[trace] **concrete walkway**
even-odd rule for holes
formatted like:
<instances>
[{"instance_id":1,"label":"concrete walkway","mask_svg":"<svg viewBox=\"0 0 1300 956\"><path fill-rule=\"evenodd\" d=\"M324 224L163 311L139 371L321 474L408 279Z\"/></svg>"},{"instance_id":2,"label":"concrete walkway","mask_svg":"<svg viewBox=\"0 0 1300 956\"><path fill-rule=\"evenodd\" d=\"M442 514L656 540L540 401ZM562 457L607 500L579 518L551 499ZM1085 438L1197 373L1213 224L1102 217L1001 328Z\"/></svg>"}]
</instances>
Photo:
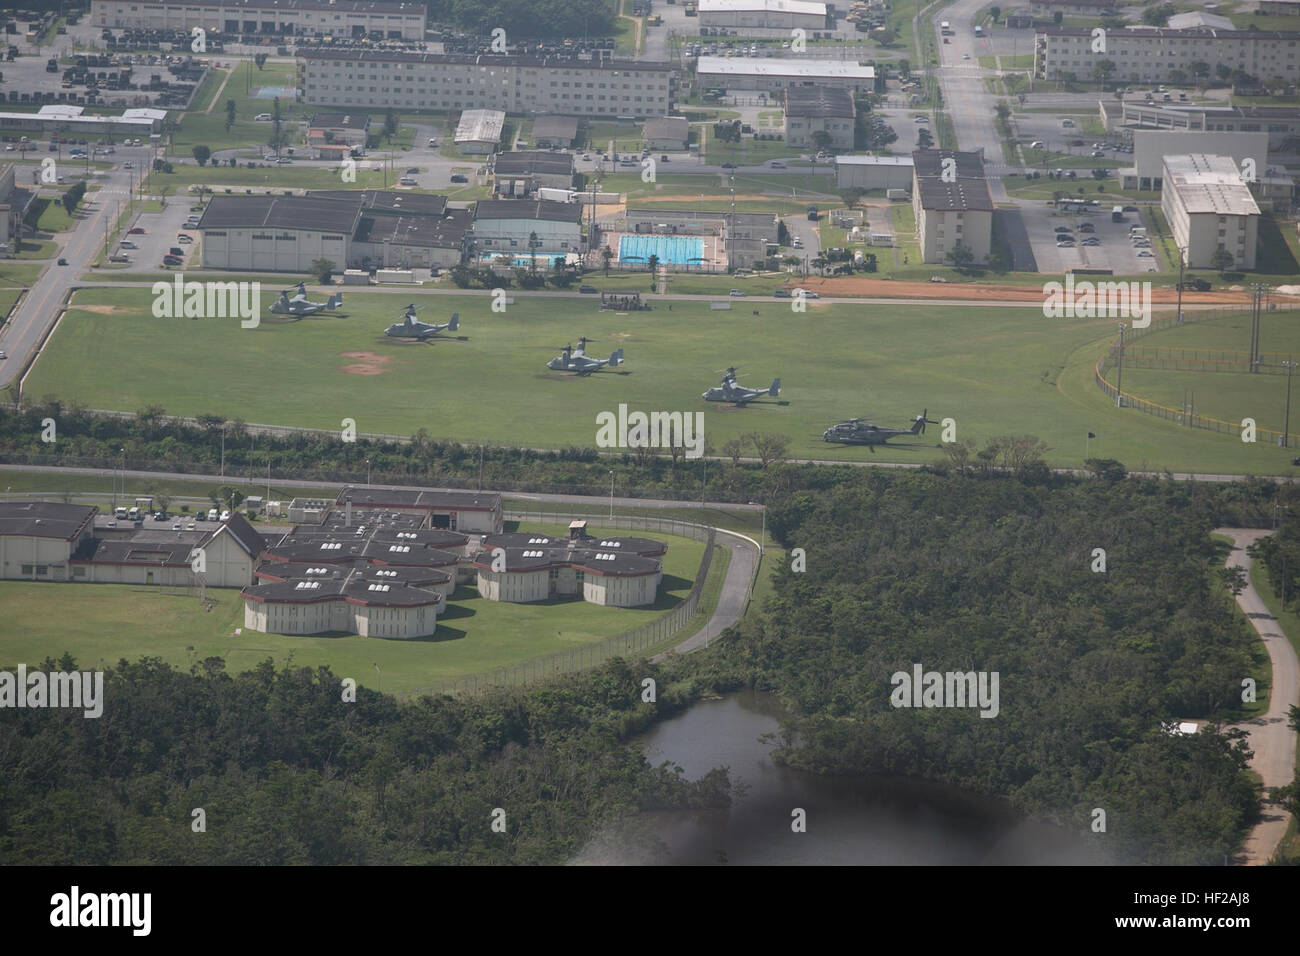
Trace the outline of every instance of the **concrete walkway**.
<instances>
[{"instance_id":1,"label":"concrete walkway","mask_svg":"<svg viewBox=\"0 0 1300 956\"><path fill-rule=\"evenodd\" d=\"M731 549L731 559L716 607L705 627L671 649L652 658L653 662L660 663L670 654L691 652L712 642L722 631L736 623L744 613L748 603L750 585L754 578L754 570L759 557L757 549L749 539L736 536L719 531L715 540L717 545Z\"/></svg>"},{"instance_id":2,"label":"concrete walkway","mask_svg":"<svg viewBox=\"0 0 1300 956\"><path fill-rule=\"evenodd\" d=\"M1255 752L1250 765L1261 777L1266 792L1290 783L1295 775L1296 735L1287 724L1289 708L1300 703L1300 662L1292 645L1280 631L1279 626L1255 588L1250 583L1236 599L1264 643L1272 665L1272 683L1267 714L1235 726L1249 733L1249 746ZM1250 832L1235 862L1246 865L1266 865L1276 851L1288 827L1288 813L1270 804L1264 804L1262 819ZM1230 537L1235 544L1224 566L1243 568L1248 573L1253 562L1245 549L1271 531L1221 528L1214 532Z\"/></svg>"}]
</instances>

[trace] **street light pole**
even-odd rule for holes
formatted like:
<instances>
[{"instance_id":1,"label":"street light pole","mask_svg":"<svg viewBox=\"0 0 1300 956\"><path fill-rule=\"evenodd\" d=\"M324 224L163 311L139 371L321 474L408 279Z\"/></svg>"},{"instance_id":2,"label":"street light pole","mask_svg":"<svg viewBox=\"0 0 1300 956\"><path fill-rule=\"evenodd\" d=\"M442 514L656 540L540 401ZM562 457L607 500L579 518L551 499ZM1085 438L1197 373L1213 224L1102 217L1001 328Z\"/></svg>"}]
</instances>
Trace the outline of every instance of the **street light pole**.
<instances>
[{"instance_id":1,"label":"street light pole","mask_svg":"<svg viewBox=\"0 0 1300 956\"><path fill-rule=\"evenodd\" d=\"M1179 261L1179 276L1177 290L1177 309L1176 324L1183 324L1182 298L1184 278L1185 259L1184 255L1185 251L1183 247L1178 247Z\"/></svg>"},{"instance_id":2,"label":"street light pole","mask_svg":"<svg viewBox=\"0 0 1300 956\"><path fill-rule=\"evenodd\" d=\"M378 675L379 679L379 693L382 694L382 672L377 662L372 662L372 666L376 671Z\"/></svg>"},{"instance_id":3,"label":"street light pole","mask_svg":"<svg viewBox=\"0 0 1300 956\"><path fill-rule=\"evenodd\" d=\"M614 473L611 469L609 473L610 477L610 503L609 516L612 522L613 515L614 497Z\"/></svg>"}]
</instances>

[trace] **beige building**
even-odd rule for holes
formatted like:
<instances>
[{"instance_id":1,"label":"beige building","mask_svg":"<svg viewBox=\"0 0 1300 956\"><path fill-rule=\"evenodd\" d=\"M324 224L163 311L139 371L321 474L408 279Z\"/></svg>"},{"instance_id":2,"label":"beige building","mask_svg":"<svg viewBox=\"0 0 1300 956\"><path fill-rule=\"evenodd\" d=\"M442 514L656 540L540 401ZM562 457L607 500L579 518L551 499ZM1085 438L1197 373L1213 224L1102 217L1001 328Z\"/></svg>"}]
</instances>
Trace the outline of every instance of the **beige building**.
<instances>
[{"instance_id":1,"label":"beige building","mask_svg":"<svg viewBox=\"0 0 1300 956\"><path fill-rule=\"evenodd\" d=\"M828 28L827 4L812 0L699 0L697 14L699 27L720 27L745 29L747 35L751 29L757 28L755 35L761 36L772 29L788 34L793 27L817 32Z\"/></svg>"},{"instance_id":2,"label":"beige building","mask_svg":"<svg viewBox=\"0 0 1300 956\"><path fill-rule=\"evenodd\" d=\"M992 221L994 207L984 171L982 159L978 153L943 150L918 150L913 152L912 200L922 260L927 263L947 262L949 253L960 245L972 251L976 263L986 260L991 250Z\"/></svg>"},{"instance_id":3,"label":"beige building","mask_svg":"<svg viewBox=\"0 0 1300 956\"><path fill-rule=\"evenodd\" d=\"M310 273L314 260L323 258L334 262L342 269L348 261L348 242L358 226L361 210L360 201L348 203L322 198L260 196L216 196L209 202L197 227L202 236L202 260L204 268L256 272L279 271Z\"/></svg>"},{"instance_id":4,"label":"beige building","mask_svg":"<svg viewBox=\"0 0 1300 956\"><path fill-rule=\"evenodd\" d=\"M424 40L426 26L426 6L420 3L367 0L185 0L179 3L142 0L91 0L90 20L97 28L170 30L189 31L196 26L213 33L249 35L363 37L376 33L386 39Z\"/></svg>"},{"instance_id":5,"label":"beige building","mask_svg":"<svg viewBox=\"0 0 1300 956\"><path fill-rule=\"evenodd\" d=\"M379 488L347 486L338 494L328 518L337 519L345 514L349 502L354 510L371 510L382 513L411 516L418 519L418 528L443 529L463 533L501 533L504 523L502 497L498 494L482 492Z\"/></svg>"},{"instance_id":6,"label":"beige building","mask_svg":"<svg viewBox=\"0 0 1300 956\"><path fill-rule=\"evenodd\" d=\"M1134 148L1134 167L1118 171L1123 189L1161 190L1165 156L1204 153L1231 157L1243 174L1253 170L1253 180L1263 177L1268 167L1268 133L1143 130L1134 130L1132 136Z\"/></svg>"},{"instance_id":7,"label":"beige building","mask_svg":"<svg viewBox=\"0 0 1300 956\"><path fill-rule=\"evenodd\" d=\"M497 109L467 109L462 112L453 135L454 146L461 152L472 155L485 155L493 153L499 147L506 117L505 112Z\"/></svg>"},{"instance_id":8,"label":"beige building","mask_svg":"<svg viewBox=\"0 0 1300 956\"><path fill-rule=\"evenodd\" d=\"M1286 85L1295 84L1300 77L1300 32L1144 29L1110 30L1105 35L1105 50L1094 52L1095 41L1089 28L1052 27L1035 34L1035 76L1042 79L1094 79L1094 68L1104 60L1116 64L1111 76L1115 81L1141 83L1173 83L1172 72L1181 71L1193 82L1192 63L1206 63L1213 71L1219 64L1242 71L1266 84L1279 77Z\"/></svg>"},{"instance_id":9,"label":"beige building","mask_svg":"<svg viewBox=\"0 0 1300 956\"><path fill-rule=\"evenodd\" d=\"M1260 210L1245 183L1232 156L1197 154L1165 157L1161 208L1186 265L1197 268L1215 267L1215 255L1220 249L1232 255L1232 269L1249 270L1255 268Z\"/></svg>"},{"instance_id":10,"label":"beige building","mask_svg":"<svg viewBox=\"0 0 1300 956\"><path fill-rule=\"evenodd\" d=\"M587 602L608 606L639 606L655 602L662 577L661 559L667 548L662 542L637 538L590 538L582 527L574 529L568 539L525 533L490 535L483 538L483 548L473 559L480 596L490 600L522 603L543 600L556 596L580 596Z\"/></svg>"},{"instance_id":11,"label":"beige building","mask_svg":"<svg viewBox=\"0 0 1300 956\"><path fill-rule=\"evenodd\" d=\"M365 637L408 639L429 636L436 632L438 615L445 606L444 597L439 591L385 580L362 568L348 570L337 578L325 573L281 581L269 581L244 588L245 627L253 631L291 635L306 635L336 632L350 632Z\"/></svg>"},{"instance_id":12,"label":"beige building","mask_svg":"<svg viewBox=\"0 0 1300 956\"><path fill-rule=\"evenodd\" d=\"M861 65L855 60L743 57L702 56L697 59L697 86L702 89L752 90L777 91L791 87L816 85L841 88L853 91L873 91L875 86L875 72L872 66Z\"/></svg>"},{"instance_id":13,"label":"beige building","mask_svg":"<svg viewBox=\"0 0 1300 956\"><path fill-rule=\"evenodd\" d=\"M859 188L870 190L893 189L912 189L914 166L911 156L852 156L835 156L836 184L838 189Z\"/></svg>"},{"instance_id":14,"label":"beige building","mask_svg":"<svg viewBox=\"0 0 1300 956\"><path fill-rule=\"evenodd\" d=\"M74 555L87 553L94 547L94 519L99 510L91 506L68 505L49 502L0 503L0 578L12 580L72 580L70 564Z\"/></svg>"},{"instance_id":15,"label":"beige building","mask_svg":"<svg viewBox=\"0 0 1300 956\"><path fill-rule=\"evenodd\" d=\"M842 88L818 86L793 86L786 91L784 113L784 134L787 145L800 148L829 148L848 151L854 148L856 109L852 92ZM825 143L819 142L818 132L826 133Z\"/></svg>"},{"instance_id":16,"label":"beige building","mask_svg":"<svg viewBox=\"0 0 1300 956\"><path fill-rule=\"evenodd\" d=\"M379 52L351 53L323 50L299 58L299 91L304 102L325 106L435 110L498 110L511 114L539 113L576 116L632 117L663 116L673 110L677 71L667 62L605 60L601 61L503 55L463 55Z\"/></svg>"},{"instance_id":17,"label":"beige building","mask_svg":"<svg viewBox=\"0 0 1300 956\"><path fill-rule=\"evenodd\" d=\"M1300 145L1300 106L1248 106L1242 107L1143 103L1130 99L1120 104L1104 100L1099 101L1100 119L1108 131L1131 136L1137 129L1180 130L1219 132L1268 132L1270 151L1295 151Z\"/></svg>"}]
</instances>

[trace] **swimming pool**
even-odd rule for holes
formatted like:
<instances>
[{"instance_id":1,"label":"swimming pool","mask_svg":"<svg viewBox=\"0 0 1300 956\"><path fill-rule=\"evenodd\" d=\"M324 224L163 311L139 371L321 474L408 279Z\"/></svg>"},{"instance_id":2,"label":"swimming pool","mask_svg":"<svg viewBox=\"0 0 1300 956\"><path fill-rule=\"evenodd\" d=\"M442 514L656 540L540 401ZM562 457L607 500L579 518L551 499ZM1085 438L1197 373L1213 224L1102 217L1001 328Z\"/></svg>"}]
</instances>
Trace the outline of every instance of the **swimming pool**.
<instances>
[{"instance_id":1,"label":"swimming pool","mask_svg":"<svg viewBox=\"0 0 1300 956\"><path fill-rule=\"evenodd\" d=\"M703 256L703 241L702 237L651 235L624 235L619 242L619 260L624 261L643 262L648 260L651 255L657 256L659 262L667 264L699 264Z\"/></svg>"}]
</instances>

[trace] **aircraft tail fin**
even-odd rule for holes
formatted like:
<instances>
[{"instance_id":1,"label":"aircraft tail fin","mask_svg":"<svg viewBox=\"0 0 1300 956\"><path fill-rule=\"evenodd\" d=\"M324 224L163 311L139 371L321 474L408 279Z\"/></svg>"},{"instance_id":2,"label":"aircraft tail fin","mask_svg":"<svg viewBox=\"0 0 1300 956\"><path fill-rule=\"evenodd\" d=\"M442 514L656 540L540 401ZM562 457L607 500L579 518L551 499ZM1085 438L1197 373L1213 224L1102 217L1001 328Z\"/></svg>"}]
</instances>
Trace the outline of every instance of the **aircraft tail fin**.
<instances>
[{"instance_id":1,"label":"aircraft tail fin","mask_svg":"<svg viewBox=\"0 0 1300 956\"><path fill-rule=\"evenodd\" d=\"M781 387L781 381L779 377L775 378L769 390L769 395L772 397L776 397L779 395Z\"/></svg>"},{"instance_id":2,"label":"aircraft tail fin","mask_svg":"<svg viewBox=\"0 0 1300 956\"><path fill-rule=\"evenodd\" d=\"M449 321L448 326L448 331L457 331L459 327L459 320L458 313L453 313Z\"/></svg>"},{"instance_id":3,"label":"aircraft tail fin","mask_svg":"<svg viewBox=\"0 0 1300 956\"><path fill-rule=\"evenodd\" d=\"M928 408L923 411L921 416L916 417L910 430L912 434L924 434L926 425L928 422Z\"/></svg>"},{"instance_id":4,"label":"aircraft tail fin","mask_svg":"<svg viewBox=\"0 0 1300 956\"><path fill-rule=\"evenodd\" d=\"M610 367L616 367L623 362L623 350L620 348L612 352L608 363Z\"/></svg>"},{"instance_id":5,"label":"aircraft tail fin","mask_svg":"<svg viewBox=\"0 0 1300 956\"><path fill-rule=\"evenodd\" d=\"M342 305L343 296L341 292L331 296L328 301L328 308L332 310Z\"/></svg>"}]
</instances>

